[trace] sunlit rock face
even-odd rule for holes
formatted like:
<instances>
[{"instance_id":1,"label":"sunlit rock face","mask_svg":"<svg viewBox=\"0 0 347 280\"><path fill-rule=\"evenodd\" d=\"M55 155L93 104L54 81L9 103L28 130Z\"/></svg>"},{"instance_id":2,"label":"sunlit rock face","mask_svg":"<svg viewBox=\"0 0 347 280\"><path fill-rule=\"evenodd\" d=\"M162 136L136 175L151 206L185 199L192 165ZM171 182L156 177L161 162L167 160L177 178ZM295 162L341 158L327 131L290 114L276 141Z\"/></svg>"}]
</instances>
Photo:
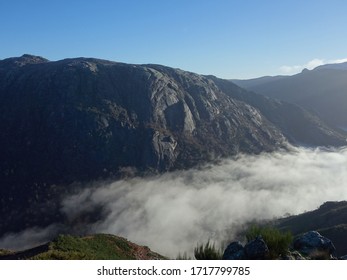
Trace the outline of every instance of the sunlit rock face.
<instances>
[{"instance_id":1,"label":"sunlit rock face","mask_svg":"<svg viewBox=\"0 0 347 280\"><path fill-rule=\"evenodd\" d=\"M1 126L3 133L4 147L12 146L9 156L19 156L27 153L26 169L34 162L41 164L49 161L54 167L52 171L58 177L63 173L73 181L89 174L92 178L103 175L103 169L114 174L120 167L131 166L142 169L168 170L192 165L214 157L227 156L240 152L257 152L273 150L283 143L284 138L280 131L265 118L258 109L227 95L209 78L180 70L154 65L130 65L94 59L77 58L53 62L49 62L43 58L26 55L26 56L0 61L1 81L2 114L4 121Z\"/></svg>"}]
</instances>

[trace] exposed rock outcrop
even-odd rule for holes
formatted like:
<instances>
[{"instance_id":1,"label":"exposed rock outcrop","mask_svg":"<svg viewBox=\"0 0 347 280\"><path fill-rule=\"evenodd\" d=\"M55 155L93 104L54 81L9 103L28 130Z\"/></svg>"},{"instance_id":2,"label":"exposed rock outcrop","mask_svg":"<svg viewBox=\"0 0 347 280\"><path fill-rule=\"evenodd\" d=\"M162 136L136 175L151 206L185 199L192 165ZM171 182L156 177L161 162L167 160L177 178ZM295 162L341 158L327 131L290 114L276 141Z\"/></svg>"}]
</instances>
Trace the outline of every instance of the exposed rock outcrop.
<instances>
[{"instance_id":1,"label":"exposed rock outcrop","mask_svg":"<svg viewBox=\"0 0 347 280\"><path fill-rule=\"evenodd\" d=\"M266 243L261 236L258 236L256 239L252 240L246 244L244 248L247 258L253 260L266 259L267 255L268 255L269 251L268 247Z\"/></svg>"},{"instance_id":2,"label":"exposed rock outcrop","mask_svg":"<svg viewBox=\"0 0 347 280\"><path fill-rule=\"evenodd\" d=\"M293 248L301 253L302 255L307 256L312 259L329 259L333 256L331 255L337 250L333 244L329 239L321 235L316 231L310 231L296 238L293 243Z\"/></svg>"},{"instance_id":3,"label":"exposed rock outcrop","mask_svg":"<svg viewBox=\"0 0 347 280\"><path fill-rule=\"evenodd\" d=\"M223 254L223 259L226 260L242 260L247 259L245 252L244 247L239 241L234 241L228 245Z\"/></svg>"}]
</instances>

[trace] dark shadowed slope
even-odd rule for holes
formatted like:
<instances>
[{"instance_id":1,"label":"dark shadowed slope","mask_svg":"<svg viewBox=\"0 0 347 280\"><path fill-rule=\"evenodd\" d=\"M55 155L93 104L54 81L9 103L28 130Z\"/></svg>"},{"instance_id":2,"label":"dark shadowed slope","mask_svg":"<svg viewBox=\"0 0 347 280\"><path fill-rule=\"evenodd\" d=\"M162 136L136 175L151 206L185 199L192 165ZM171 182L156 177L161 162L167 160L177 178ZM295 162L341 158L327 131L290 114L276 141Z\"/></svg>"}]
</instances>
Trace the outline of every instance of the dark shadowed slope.
<instances>
[{"instance_id":1,"label":"dark shadowed slope","mask_svg":"<svg viewBox=\"0 0 347 280\"><path fill-rule=\"evenodd\" d=\"M269 98L262 95L251 92L244 91L243 89L238 89L236 85L229 81L211 77L221 90L232 97L239 100L247 103L256 108L273 124L280 129L289 142L295 145L312 146L325 146L330 145L335 146L346 145L346 133L337 130L328 125L316 115L300 106L287 102Z\"/></svg>"},{"instance_id":2,"label":"dark shadowed slope","mask_svg":"<svg viewBox=\"0 0 347 280\"><path fill-rule=\"evenodd\" d=\"M347 115L346 111L347 103L347 63L333 64L319 66L313 70L305 70L297 75L289 76L267 77L249 80L232 80L238 85L249 90L274 98L298 104L316 113L323 119L329 123L339 127L347 128Z\"/></svg>"},{"instance_id":3,"label":"dark shadowed slope","mask_svg":"<svg viewBox=\"0 0 347 280\"><path fill-rule=\"evenodd\" d=\"M342 201L340 202L326 202L316 210L278 220L276 223L277 227L284 230L289 230L296 235L312 230L318 231L324 236L330 239L336 247L336 252L338 256L347 255L347 244L346 240L347 234L347 201Z\"/></svg>"}]
</instances>

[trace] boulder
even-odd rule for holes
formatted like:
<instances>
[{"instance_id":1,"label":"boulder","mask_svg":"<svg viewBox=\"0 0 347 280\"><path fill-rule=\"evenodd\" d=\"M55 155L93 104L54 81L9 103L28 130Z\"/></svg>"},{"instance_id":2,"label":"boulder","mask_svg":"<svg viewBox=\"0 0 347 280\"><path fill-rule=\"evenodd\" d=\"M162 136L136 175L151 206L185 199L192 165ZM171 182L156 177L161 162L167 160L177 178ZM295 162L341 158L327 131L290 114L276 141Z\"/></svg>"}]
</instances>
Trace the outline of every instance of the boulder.
<instances>
[{"instance_id":1,"label":"boulder","mask_svg":"<svg viewBox=\"0 0 347 280\"><path fill-rule=\"evenodd\" d=\"M244 249L245 249L246 258L251 260L255 260L266 259L269 253L269 250L267 245L261 236L260 236L255 239L251 241L246 244Z\"/></svg>"},{"instance_id":2,"label":"boulder","mask_svg":"<svg viewBox=\"0 0 347 280\"><path fill-rule=\"evenodd\" d=\"M302 254L312 259L331 259L331 255L336 251L335 247L331 241L327 238L321 235L316 231L310 231L298 237L294 240L293 245L294 249L298 251Z\"/></svg>"},{"instance_id":3,"label":"boulder","mask_svg":"<svg viewBox=\"0 0 347 280\"><path fill-rule=\"evenodd\" d=\"M245 251L243 245L238 241L237 241L229 244L225 250L223 256L223 260L242 260L246 259Z\"/></svg>"}]
</instances>

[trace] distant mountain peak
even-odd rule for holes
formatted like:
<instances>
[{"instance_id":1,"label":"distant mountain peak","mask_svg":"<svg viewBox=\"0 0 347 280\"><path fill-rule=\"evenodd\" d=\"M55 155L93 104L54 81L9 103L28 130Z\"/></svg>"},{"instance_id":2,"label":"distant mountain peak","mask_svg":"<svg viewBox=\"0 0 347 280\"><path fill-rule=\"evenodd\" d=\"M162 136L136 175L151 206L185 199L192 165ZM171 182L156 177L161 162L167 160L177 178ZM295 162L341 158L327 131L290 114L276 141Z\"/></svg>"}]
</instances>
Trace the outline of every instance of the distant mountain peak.
<instances>
[{"instance_id":1,"label":"distant mountain peak","mask_svg":"<svg viewBox=\"0 0 347 280\"><path fill-rule=\"evenodd\" d=\"M316 67L312 70L304 70L300 73L290 76L278 78L262 78L246 80L233 80L234 83L248 90L273 98L288 102L297 104L316 114L327 123L339 129L347 127L347 117L346 113L347 97L346 91L347 89L347 62L341 62L343 63L327 64Z\"/></svg>"},{"instance_id":2,"label":"distant mountain peak","mask_svg":"<svg viewBox=\"0 0 347 280\"><path fill-rule=\"evenodd\" d=\"M30 59L37 58L46 59L44 58L43 57L30 54L24 54L20 57L25 58L29 58Z\"/></svg>"},{"instance_id":3,"label":"distant mountain peak","mask_svg":"<svg viewBox=\"0 0 347 280\"><path fill-rule=\"evenodd\" d=\"M49 60L40 56L37 56L29 54L24 54L20 57L13 57L2 60L2 62L5 62L7 66L14 67L21 67L30 64L39 64L49 62Z\"/></svg>"},{"instance_id":4,"label":"distant mountain peak","mask_svg":"<svg viewBox=\"0 0 347 280\"><path fill-rule=\"evenodd\" d=\"M40 56L37 56L29 54L24 54L17 60L21 60L27 64L33 64L49 62L49 60Z\"/></svg>"}]
</instances>

